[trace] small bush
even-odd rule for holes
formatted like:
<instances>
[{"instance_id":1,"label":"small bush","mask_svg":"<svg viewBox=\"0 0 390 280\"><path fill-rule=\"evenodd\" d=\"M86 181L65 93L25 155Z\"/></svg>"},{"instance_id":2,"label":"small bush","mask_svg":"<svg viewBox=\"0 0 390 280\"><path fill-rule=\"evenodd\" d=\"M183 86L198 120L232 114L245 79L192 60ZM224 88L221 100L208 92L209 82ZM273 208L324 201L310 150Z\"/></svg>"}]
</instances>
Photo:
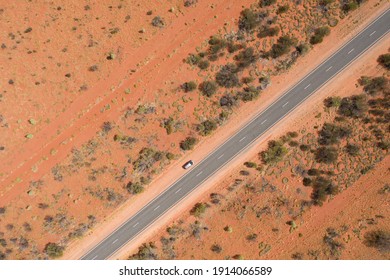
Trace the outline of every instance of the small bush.
<instances>
[{"instance_id":1,"label":"small bush","mask_svg":"<svg viewBox=\"0 0 390 280\"><path fill-rule=\"evenodd\" d=\"M373 230L375 231L370 231L365 234L364 237L364 244L369 247L373 247L379 251L384 252L386 253L390 251L390 232L385 231L381 230Z\"/></svg>"},{"instance_id":2,"label":"small bush","mask_svg":"<svg viewBox=\"0 0 390 280\"><path fill-rule=\"evenodd\" d=\"M88 69L90 72L94 72L98 70L98 66L97 65L93 65L88 68Z\"/></svg>"},{"instance_id":3,"label":"small bush","mask_svg":"<svg viewBox=\"0 0 390 280\"><path fill-rule=\"evenodd\" d=\"M353 144L349 144L346 146L346 150L349 155L353 156L357 156L359 154L359 150L360 150L359 146Z\"/></svg>"},{"instance_id":4,"label":"small bush","mask_svg":"<svg viewBox=\"0 0 390 280\"><path fill-rule=\"evenodd\" d=\"M386 54L384 54L379 56L377 62L378 60L378 63L388 70L390 70L390 53Z\"/></svg>"},{"instance_id":5,"label":"small bush","mask_svg":"<svg viewBox=\"0 0 390 280\"><path fill-rule=\"evenodd\" d=\"M336 96L334 97L329 97L324 100L324 106L328 108L334 107L337 108L341 105L341 97Z\"/></svg>"},{"instance_id":6,"label":"small bush","mask_svg":"<svg viewBox=\"0 0 390 280\"><path fill-rule=\"evenodd\" d=\"M265 164L276 163L282 160L284 157L288 152L287 148L283 146L282 142L278 141L270 141L268 144L268 149L265 151L261 153L261 155L262 159Z\"/></svg>"},{"instance_id":7,"label":"small bush","mask_svg":"<svg viewBox=\"0 0 390 280\"><path fill-rule=\"evenodd\" d=\"M338 152L336 148L332 147L319 147L316 151L315 157L316 161L320 163L324 163L328 164L336 162L338 158Z\"/></svg>"},{"instance_id":8,"label":"small bush","mask_svg":"<svg viewBox=\"0 0 390 280\"><path fill-rule=\"evenodd\" d=\"M210 97L216 93L218 87L216 83L213 81L204 81L199 85L199 89L204 96Z\"/></svg>"},{"instance_id":9,"label":"small bush","mask_svg":"<svg viewBox=\"0 0 390 280\"><path fill-rule=\"evenodd\" d=\"M180 147L181 149L186 151L187 150L192 150L196 144L197 143L197 139L193 137L187 137L186 139L180 142Z\"/></svg>"},{"instance_id":10,"label":"small bush","mask_svg":"<svg viewBox=\"0 0 390 280\"><path fill-rule=\"evenodd\" d=\"M184 2L184 6L187 7L189 7L194 5L199 1L197 0L185 0Z\"/></svg>"},{"instance_id":11,"label":"small bush","mask_svg":"<svg viewBox=\"0 0 390 280\"><path fill-rule=\"evenodd\" d=\"M312 185L312 179L308 178L310 177L305 177L303 180L303 184L304 186L308 186Z\"/></svg>"},{"instance_id":12,"label":"small bush","mask_svg":"<svg viewBox=\"0 0 390 280\"><path fill-rule=\"evenodd\" d=\"M279 37L277 43L273 45L270 51L265 55L270 56L273 58L277 58L288 53L290 51L291 47L297 43L297 39L296 38L285 35L286 36Z\"/></svg>"},{"instance_id":13,"label":"small bush","mask_svg":"<svg viewBox=\"0 0 390 280\"><path fill-rule=\"evenodd\" d=\"M319 177L316 177L312 184L313 187L313 191L311 196L314 204L317 205L321 206L324 201L325 201L327 196L330 195L334 195L338 193L338 187L333 184L329 179L321 176L317 176Z\"/></svg>"},{"instance_id":14,"label":"small bush","mask_svg":"<svg viewBox=\"0 0 390 280\"><path fill-rule=\"evenodd\" d=\"M161 28L165 26L165 22L164 19L159 16L157 16L153 18L151 22L151 23L154 27L158 27Z\"/></svg>"},{"instance_id":15,"label":"small bush","mask_svg":"<svg viewBox=\"0 0 390 280\"><path fill-rule=\"evenodd\" d=\"M300 150L303 151L308 151L310 148L308 145L302 144L300 146Z\"/></svg>"},{"instance_id":16,"label":"small bush","mask_svg":"<svg viewBox=\"0 0 390 280\"><path fill-rule=\"evenodd\" d=\"M317 28L315 31L314 35L311 37L310 42L312 45L317 44L322 42L324 37L329 35L330 33L330 28L327 26L322 26L324 27Z\"/></svg>"},{"instance_id":17,"label":"small bush","mask_svg":"<svg viewBox=\"0 0 390 280\"><path fill-rule=\"evenodd\" d=\"M154 243L150 242L149 243L145 243L140 246L137 253L130 256L129 257L128 259L131 260L156 260L158 259L157 248Z\"/></svg>"},{"instance_id":18,"label":"small bush","mask_svg":"<svg viewBox=\"0 0 390 280\"><path fill-rule=\"evenodd\" d=\"M342 10L346 13L347 13L356 9L360 6L359 5L356 1L353 0L348 3L343 4L342 6Z\"/></svg>"},{"instance_id":19,"label":"small bush","mask_svg":"<svg viewBox=\"0 0 390 280\"><path fill-rule=\"evenodd\" d=\"M259 18L256 13L253 10L249 9L245 9L242 11L241 12L238 25L240 30L243 30L249 32L256 28L259 24L260 23Z\"/></svg>"},{"instance_id":20,"label":"small bush","mask_svg":"<svg viewBox=\"0 0 390 280\"><path fill-rule=\"evenodd\" d=\"M198 67L202 70L203 70L207 69L210 65L209 61L205 60L200 60L197 65L198 65Z\"/></svg>"},{"instance_id":21,"label":"small bush","mask_svg":"<svg viewBox=\"0 0 390 280\"><path fill-rule=\"evenodd\" d=\"M365 95L354 95L354 96L342 98L340 106L338 112L341 115L346 117L359 118L363 116L367 111L368 110L367 99Z\"/></svg>"},{"instance_id":22,"label":"small bush","mask_svg":"<svg viewBox=\"0 0 390 280\"><path fill-rule=\"evenodd\" d=\"M200 217L204 214L207 208L207 204L203 203L196 203L192 209L191 208L190 214L194 216L199 218Z\"/></svg>"},{"instance_id":23,"label":"small bush","mask_svg":"<svg viewBox=\"0 0 390 280\"><path fill-rule=\"evenodd\" d=\"M62 256L65 248L64 247L59 245L55 243L50 243L52 242L48 243L47 243L44 250L47 255L52 258L58 258Z\"/></svg>"},{"instance_id":24,"label":"small bush","mask_svg":"<svg viewBox=\"0 0 390 280\"><path fill-rule=\"evenodd\" d=\"M310 51L310 45L306 43L303 43L299 44L296 48L296 49L300 55L304 56L306 54Z\"/></svg>"},{"instance_id":25,"label":"small bush","mask_svg":"<svg viewBox=\"0 0 390 280\"><path fill-rule=\"evenodd\" d=\"M388 89L388 80L387 78L382 76L372 78L364 76L359 79L360 84L364 86L364 88L363 88L365 92L371 95L373 95L377 94L377 93L385 90Z\"/></svg>"},{"instance_id":26,"label":"small bush","mask_svg":"<svg viewBox=\"0 0 390 280\"><path fill-rule=\"evenodd\" d=\"M276 3L276 0L261 0L260 5L260 7L265 7L270 6Z\"/></svg>"},{"instance_id":27,"label":"small bush","mask_svg":"<svg viewBox=\"0 0 390 280\"><path fill-rule=\"evenodd\" d=\"M278 35L280 31L279 27L275 26L276 27L263 26L257 35L258 38L262 38L269 37L277 36Z\"/></svg>"},{"instance_id":28,"label":"small bush","mask_svg":"<svg viewBox=\"0 0 390 280\"><path fill-rule=\"evenodd\" d=\"M245 162L244 165L249 168L257 168L257 164L254 162Z\"/></svg>"},{"instance_id":29,"label":"small bush","mask_svg":"<svg viewBox=\"0 0 390 280\"><path fill-rule=\"evenodd\" d=\"M186 92L190 92L196 89L197 87L197 86L196 82L192 81L188 81L190 82L185 82L181 87L184 91L184 92L188 93Z\"/></svg>"},{"instance_id":30,"label":"small bush","mask_svg":"<svg viewBox=\"0 0 390 280\"><path fill-rule=\"evenodd\" d=\"M186 63L190 64L191 65L196 65L201 61L201 57L199 55L195 54L189 54L188 58L186 59Z\"/></svg>"},{"instance_id":31,"label":"small bush","mask_svg":"<svg viewBox=\"0 0 390 280\"><path fill-rule=\"evenodd\" d=\"M286 5L280 6L278 8L276 13L279 14L285 13L289 10L289 6L287 3Z\"/></svg>"},{"instance_id":32,"label":"small bush","mask_svg":"<svg viewBox=\"0 0 390 280\"><path fill-rule=\"evenodd\" d=\"M238 67L234 64L230 63L224 66L223 66L221 70L216 74L216 81L218 85L227 88L231 88L235 87L239 85L239 79L237 75L238 69Z\"/></svg>"},{"instance_id":33,"label":"small bush","mask_svg":"<svg viewBox=\"0 0 390 280\"><path fill-rule=\"evenodd\" d=\"M352 131L351 128L338 126L330 123L325 123L319 133L319 138L318 140L319 144L324 145L331 145L336 144L340 141L339 140L347 137L351 135Z\"/></svg>"},{"instance_id":34,"label":"small bush","mask_svg":"<svg viewBox=\"0 0 390 280\"><path fill-rule=\"evenodd\" d=\"M211 247L211 251L215 252L216 253L220 253L222 252L222 248L221 246L217 244L213 244Z\"/></svg>"},{"instance_id":35,"label":"small bush","mask_svg":"<svg viewBox=\"0 0 390 280\"><path fill-rule=\"evenodd\" d=\"M254 52L254 48L252 47L248 47L236 55L234 58L237 62L238 67L242 68L246 68L247 67L253 63L258 59L258 57Z\"/></svg>"},{"instance_id":36,"label":"small bush","mask_svg":"<svg viewBox=\"0 0 390 280\"><path fill-rule=\"evenodd\" d=\"M241 99L242 101L247 102L255 100L260 94L260 90L252 86L248 86L250 87L245 87L242 91L237 94L237 97Z\"/></svg>"},{"instance_id":37,"label":"small bush","mask_svg":"<svg viewBox=\"0 0 390 280\"><path fill-rule=\"evenodd\" d=\"M204 121L197 126L197 129L200 135L205 136L209 135L213 132L212 131L216 130L218 126L217 127L217 122L213 120L208 120Z\"/></svg>"},{"instance_id":38,"label":"small bush","mask_svg":"<svg viewBox=\"0 0 390 280\"><path fill-rule=\"evenodd\" d=\"M126 189L129 193L134 195L142 193L144 190L144 188L140 182L138 182L132 183L134 182L130 182L126 184Z\"/></svg>"}]
</instances>

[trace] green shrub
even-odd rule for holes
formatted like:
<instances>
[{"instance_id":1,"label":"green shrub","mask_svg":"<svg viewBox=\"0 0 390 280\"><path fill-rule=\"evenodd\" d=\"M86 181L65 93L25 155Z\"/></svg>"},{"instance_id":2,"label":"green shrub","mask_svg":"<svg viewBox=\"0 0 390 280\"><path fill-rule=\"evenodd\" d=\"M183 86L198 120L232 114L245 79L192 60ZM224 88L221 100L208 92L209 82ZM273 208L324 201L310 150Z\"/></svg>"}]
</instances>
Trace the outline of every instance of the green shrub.
<instances>
[{"instance_id":1,"label":"green shrub","mask_svg":"<svg viewBox=\"0 0 390 280\"><path fill-rule=\"evenodd\" d=\"M137 253L130 256L129 257L128 259L131 260L156 260L158 259L157 248L154 243L150 242L149 243L145 243L140 246Z\"/></svg>"},{"instance_id":2,"label":"green shrub","mask_svg":"<svg viewBox=\"0 0 390 280\"><path fill-rule=\"evenodd\" d=\"M257 164L254 162L245 162L244 165L249 168L257 168Z\"/></svg>"},{"instance_id":3,"label":"green shrub","mask_svg":"<svg viewBox=\"0 0 390 280\"><path fill-rule=\"evenodd\" d=\"M134 195L142 193L144 190L144 188L140 182L134 182L136 183L130 182L129 181L126 185L126 189L129 193Z\"/></svg>"},{"instance_id":4,"label":"green shrub","mask_svg":"<svg viewBox=\"0 0 390 280\"><path fill-rule=\"evenodd\" d=\"M337 108L341 105L341 97L335 96L333 97L329 97L324 100L324 106L328 108L334 107Z\"/></svg>"},{"instance_id":5,"label":"green shrub","mask_svg":"<svg viewBox=\"0 0 390 280\"><path fill-rule=\"evenodd\" d=\"M216 81L218 85L226 88L230 88L235 87L239 85L239 79L237 74L238 70L238 68L235 64L229 63L221 68L221 69L216 75Z\"/></svg>"},{"instance_id":6,"label":"green shrub","mask_svg":"<svg viewBox=\"0 0 390 280\"><path fill-rule=\"evenodd\" d=\"M210 66L210 62L206 60L201 60L198 62L198 66L201 70L205 70L206 69Z\"/></svg>"},{"instance_id":7,"label":"green shrub","mask_svg":"<svg viewBox=\"0 0 390 280\"><path fill-rule=\"evenodd\" d=\"M364 244L369 247L372 247L376 249L381 252L385 253L390 252L390 232L385 231L381 230L374 230L367 232L364 236Z\"/></svg>"},{"instance_id":8,"label":"green shrub","mask_svg":"<svg viewBox=\"0 0 390 280\"><path fill-rule=\"evenodd\" d=\"M249 47L243 50L235 56L234 55L234 60L238 61L237 62L238 67L242 68L246 68L247 67L253 63L258 59L258 56L255 54L254 49L253 47Z\"/></svg>"},{"instance_id":9,"label":"green shrub","mask_svg":"<svg viewBox=\"0 0 390 280\"><path fill-rule=\"evenodd\" d=\"M330 33L330 28L327 26L322 26L324 27L317 28L315 31L314 35L311 37L310 42L312 45L317 44L322 42L324 37L329 35Z\"/></svg>"},{"instance_id":10,"label":"green shrub","mask_svg":"<svg viewBox=\"0 0 390 280\"><path fill-rule=\"evenodd\" d=\"M185 82L181 87L184 91L184 92L188 93L186 92L190 92L196 89L197 87L197 86L196 82L192 81L188 81L190 82Z\"/></svg>"},{"instance_id":11,"label":"green shrub","mask_svg":"<svg viewBox=\"0 0 390 280\"><path fill-rule=\"evenodd\" d=\"M306 177L304 178L303 179L303 184L304 186L308 186L312 185L312 179L308 178L310 177Z\"/></svg>"},{"instance_id":12,"label":"green shrub","mask_svg":"<svg viewBox=\"0 0 390 280\"><path fill-rule=\"evenodd\" d=\"M277 58L283 55L288 53L290 51L291 47L297 43L297 39L295 37L291 37L287 35L281 37L279 37L276 44L273 45L270 51L265 55L270 56L273 58Z\"/></svg>"},{"instance_id":13,"label":"green shrub","mask_svg":"<svg viewBox=\"0 0 390 280\"><path fill-rule=\"evenodd\" d=\"M207 204L203 203L196 203L192 209L191 208L190 214L194 216L199 218L200 217L205 213L207 208Z\"/></svg>"},{"instance_id":14,"label":"green shrub","mask_svg":"<svg viewBox=\"0 0 390 280\"><path fill-rule=\"evenodd\" d=\"M181 149L186 151L187 150L192 150L196 144L197 143L197 139L193 137L187 137L186 139L180 142L180 147Z\"/></svg>"},{"instance_id":15,"label":"green shrub","mask_svg":"<svg viewBox=\"0 0 390 280\"><path fill-rule=\"evenodd\" d=\"M153 18L151 22L151 23L154 27L158 27L161 28L165 26L165 22L164 19L159 16L157 16Z\"/></svg>"},{"instance_id":16,"label":"green shrub","mask_svg":"<svg viewBox=\"0 0 390 280\"><path fill-rule=\"evenodd\" d=\"M300 55L304 56L304 55L308 53L310 49L310 45L306 43L303 43L299 44L296 48Z\"/></svg>"},{"instance_id":17,"label":"green shrub","mask_svg":"<svg viewBox=\"0 0 390 280\"><path fill-rule=\"evenodd\" d=\"M325 146L326 147L320 147L316 150L315 157L316 161L320 163L324 163L328 164L336 162L338 158L338 153L337 149L333 147L329 147Z\"/></svg>"},{"instance_id":18,"label":"green shrub","mask_svg":"<svg viewBox=\"0 0 390 280\"><path fill-rule=\"evenodd\" d=\"M259 90L252 86L248 86L243 89L243 91L239 92L237 95L237 97L241 99L242 101L247 102L255 100L260 94L260 90Z\"/></svg>"},{"instance_id":19,"label":"green shrub","mask_svg":"<svg viewBox=\"0 0 390 280\"><path fill-rule=\"evenodd\" d=\"M153 165L155 163L159 161L163 158L163 153L159 151L157 151L151 148L144 148L139 152L139 156L138 159L133 162L133 169L138 172L144 172L150 169Z\"/></svg>"},{"instance_id":20,"label":"green shrub","mask_svg":"<svg viewBox=\"0 0 390 280\"><path fill-rule=\"evenodd\" d=\"M276 3L276 0L261 0L260 5L260 7L265 7L270 6Z\"/></svg>"},{"instance_id":21,"label":"green shrub","mask_svg":"<svg viewBox=\"0 0 390 280\"><path fill-rule=\"evenodd\" d=\"M275 26L276 27L263 26L257 35L258 38L262 38L269 37L277 36L278 35L280 31L279 27Z\"/></svg>"},{"instance_id":22,"label":"green shrub","mask_svg":"<svg viewBox=\"0 0 390 280\"><path fill-rule=\"evenodd\" d=\"M347 13L356 9L359 7L358 3L355 1L351 1L348 3L346 3L342 5L342 10L346 13Z\"/></svg>"},{"instance_id":23,"label":"green shrub","mask_svg":"<svg viewBox=\"0 0 390 280\"><path fill-rule=\"evenodd\" d=\"M187 63L191 65L197 65L201 59L201 57L197 54L189 54L188 58L186 60Z\"/></svg>"},{"instance_id":24,"label":"green shrub","mask_svg":"<svg viewBox=\"0 0 390 280\"><path fill-rule=\"evenodd\" d=\"M213 81L204 81L199 85L199 89L204 96L210 97L216 93L218 87L216 83Z\"/></svg>"},{"instance_id":25,"label":"green shrub","mask_svg":"<svg viewBox=\"0 0 390 280\"><path fill-rule=\"evenodd\" d=\"M359 79L359 83L364 86L363 90L369 94L373 95L377 94L377 93L385 90L388 89L388 80L387 78L382 76L378 77L371 78L366 76L363 76Z\"/></svg>"},{"instance_id":26,"label":"green shrub","mask_svg":"<svg viewBox=\"0 0 390 280\"><path fill-rule=\"evenodd\" d=\"M329 123L325 123L319 133L319 138L318 140L319 144L324 145L331 145L336 144L340 141L339 140L347 137L351 135L352 131L351 128L338 126L334 124Z\"/></svg>"},{"instance_id":27,"label":"green shrub","mask_svg":"<svg viewBox=\"0 0 390 280\"><path fill-rule=\"evenodd\" d=\"M245 9L242 11L241 12L238 25L240 30L243 30L249 32L256 28L259 24L260 22L257 13L250 9Z\"/></svg>"},{"instance_id":28,"label":"green shrub","mask_svg":"<svg viewBox=\"0 0 390 280\"><path fill-rule=\"evenodd\" d=\"M197 126L197 129L200 135L205 136L209 135L213 131L217 129L217 122L213 120L207 120L205 121L204 121Z\"/></svg>"},{"instance_id":29,"label":"green shrub","mask_svg":"<svg viewBox=\"0 0 390 280\"><path fill-rule=\"evenodd\" d=\"M288 152L287 148L283 146L282 142L278 141L270 141L268 144L268 149L260 154L263 161L265 164L276 163L282 160L284 157Z\"/></svg>"},{"instance_id":30,"label":"green shrub","mask_svg":"<svg viewBox=\"0 0 390 280\"><path fill-rule=\"evenodd\" d=\"M313 188L313 191L311 197L314 204L315 205L321 206L326 199L328 195L334 195L338 193L338 187L331 182L330 179L321 176L317 176L319 177L316 177L312 184Z\"/></svg>"},{"instance_id":31,"label":"green shrub","mask_svg":"<svg viewBox=\"0 0 390 280\"><path fill-rule=\"evenodd\" d=\"M341 103L338 112L341 115L346 117L359 118L363 116L367 111L368 110L367 99L365 95L354 95L350 97L346 97L341 100Z\"/></svg>"},{"instance_id":32,"label":"green shrub","mask_svg":"<svg viewBox=\"0 0 390 280\"><path fill-rule=\"evenodd\" d=\"M359 146L353 144L349 144L346 146L346 150L349 155L353 156L357 156L359 154L359 150L360 150Z\"/></svg>"},{"instance_id":33,"label":"green shrub","mask_svg":"<svg viewBox=\"0 0 390 280\"><path fill-rule=\"evenodd\" d=\"M50 242L48 243L47 243L44 250L47 255L51 258L58 258L62 256L65 248L64 247L59 245L55 243Z\"/></svg>"},{"instance_id":34,"label":"green shrub","mask_svg":"<svg viewBox=\"0 0 390 280\"><path fill-rule=\"evenodd\" d=\"M289 5L287 4L285 5L279 6L276 13L279 14L281 14L287 12L289 9Z\"/></svg>"},{"instance_id":35,"label":"green shrub","mask_svg":"<svg viewBox=\"0 0 390 280\"><path fill-rule=\"evenodd\" d=\"M386 54L384 54L379 56L377 61L379 61L377 62L388 70L390 70L390 53Z\"/></svg>"}]
</instances>

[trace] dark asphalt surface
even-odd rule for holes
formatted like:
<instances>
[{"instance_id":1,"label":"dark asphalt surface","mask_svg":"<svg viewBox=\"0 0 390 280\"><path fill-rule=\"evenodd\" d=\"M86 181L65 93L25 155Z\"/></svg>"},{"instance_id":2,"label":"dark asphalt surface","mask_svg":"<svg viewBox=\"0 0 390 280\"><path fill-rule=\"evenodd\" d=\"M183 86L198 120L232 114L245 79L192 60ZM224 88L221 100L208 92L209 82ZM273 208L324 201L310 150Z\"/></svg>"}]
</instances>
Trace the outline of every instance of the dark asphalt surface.
<instances>
[{"instance_id":1,"label":"dark asphalt surface","mask_svg":"<svg viewBox=\"0 0 390 280\"><path fill-rule=\"evenodd\" d=\"M341 71L390 31L390 10L387 10L365 29L342 47L286 92L276 101L242 128L238 132L199 163L195 163L193 167L189 169L187 173L123 224L80 259L87 260L100 260L107 259L144 230L162 215L190 193L197 187L220 169L278 122ZM303 105L298 108L304 110Z\"/></svg>"}]
</instances>

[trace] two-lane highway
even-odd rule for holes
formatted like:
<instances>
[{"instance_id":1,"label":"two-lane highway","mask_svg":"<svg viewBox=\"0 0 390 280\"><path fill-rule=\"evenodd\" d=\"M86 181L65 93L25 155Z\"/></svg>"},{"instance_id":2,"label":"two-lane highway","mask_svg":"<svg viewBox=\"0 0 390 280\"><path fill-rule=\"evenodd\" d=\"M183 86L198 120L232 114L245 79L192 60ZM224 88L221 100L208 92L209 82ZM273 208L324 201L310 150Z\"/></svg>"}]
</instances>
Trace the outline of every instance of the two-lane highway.
<instances>
[{"instance_id":1,"label":"two-lane highway","mask_svg":"<svg viewBox=\"0 0 390 280\"><path fill-rule=\"evenodd\" d=\"M144 230L197 187L230 161L238 154L243 151L251 144L268 130L301 104L305 100L355 60L389 32L390 26L390 10L387 10L361 32L307 75L279 98L264 111L258 115L199 163L195 163L194 167L161 194L150 202L136 214L124 223L85 255L81 259L88 260L107 259Z\"/></svg>"}]
</instances>

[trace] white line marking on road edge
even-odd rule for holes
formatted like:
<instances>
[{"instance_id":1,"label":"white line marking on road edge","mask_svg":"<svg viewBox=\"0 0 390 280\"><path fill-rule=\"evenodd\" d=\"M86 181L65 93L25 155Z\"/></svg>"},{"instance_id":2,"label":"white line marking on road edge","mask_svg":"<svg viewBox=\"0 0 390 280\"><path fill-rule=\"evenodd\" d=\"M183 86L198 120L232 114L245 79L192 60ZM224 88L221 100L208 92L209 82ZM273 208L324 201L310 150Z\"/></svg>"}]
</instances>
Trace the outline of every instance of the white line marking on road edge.
<instances>
[{"instance_id":1,"label":"white line marking on road edge","mask_svg":"<svg viewBox=\"0 0 390 280\"><path fill-rule=\"evenodd\" d=\"M139 223L138 222L132 227L135 228Z\"/></svg>"},{"instance_id":2,"label":"white line marking on road edge","mask_svg":"<svg viewBox=\"0 0 390 280\"><path fill-rule=\"evenodd\" d=\"M261 125L265 123L267 120L268 119L264 120L261 124Z\"/></svg>"},{"instance_id":3,"label":"white line marking on road edge","mask_svg":"<svg viewBox=\"0 0 390 280\"><path fill-rule=\"evenodd\" d=\"M118 240L119 239L117 239L113 241L112 244L116 243Z\"/></svg>"},{"instance_id":4,"label":"white line marking on road edge","mask_svg":"<svg viewBox=\"0 0 390 280\"><path fill-rule=\"evenodd\" d=\"M154 211L156 211L160 206L159 204L155 209L154 207Z\"/></svg>"},{"instance_id":5,"label":"white line marking on road edge","mask_svg":"<svg viewBox=\"0 0 390 280\"><path fill-rule=\"evenodd\" d=\"M218 159L220 159L225 155L223 154L219 156Z\"/></svg>"},{"instance_id":6,"label":"white line marking on road edge","mask_svg":"<svg viewBox=\"0 0 390 280\"><path fill-rule=\"evenodd\" d=\"M354 50L354 48L352 49L347 53L349 54L353 52Z\"/></svg>"},{"instance_id":7,"label":"white line marking on road edge","mask_svg":"<svg viewBox=\"0 0 390 280\"><path fill-rule=\"evenodd\" d=\"M201 171L195 176L197 177L203 173L203 171Z\"/></svg>"},{"instance_id":8,"label":"white line marking on road edge","mask_svg":"<svg viewBox=\"0 0 390 280\"><path fill-rule=\"evenodd\" d=\"M95 260L98 256L97 254L92 260Z\"/></svg>"},{"instance_id":9,"label":"white line marking on road edge","mask_svg":"<svg viewBox=\"0 0 390 280\"><path fill-rule=\"evenodd\" d=\"M370 37L376 33L376 31L374 31L369 35Z\"/></svg>"},{"instance_id":10,"label":"white line marking on road edge","mask_svg":"<svg viewBox=\"0 0 390 280\"><path fill-rule=\"evenodd\" d=\"M245 135L244 137L239 140L239 142L243 141L246 137Z\"/></svg>"},{"instance_id":11,"label":"white line marking on road edge","mask_svg":"<svg viewBox=\"0 0 390 280\"><path fill-rule=\"evenodd\" d=\"M303 89L307 89L311 84L309 84Z\"/></svg>"},{"instance_id":12,"label":"white line marking on road edge","mask_svg":"<svg viewBox=\"0 0 390 280\"><path fill-rule=\"evenodd\" d=\"M327 72L334 66L330 66L326 71Z\"/></svg>"},{"instance_id":13,"label":"white line marking on road edge","mask_svg":"<svg viewBox=\"0 0 390 280\"><path fill-rule=\"evenodd\" d=\"M181 188L179 188L175 193L175 194L181 191Z\"/></svg>"},{"instance_id":14,"label":"white line marking on road edge","mask_svg":"<svg viewBox=\"0 0 390 280\"><path fill-rule=\"evenodd\" d=\"M284 105L281 106L284 107L290 102L286 102Z\"/></svg>"}]
</instances>

